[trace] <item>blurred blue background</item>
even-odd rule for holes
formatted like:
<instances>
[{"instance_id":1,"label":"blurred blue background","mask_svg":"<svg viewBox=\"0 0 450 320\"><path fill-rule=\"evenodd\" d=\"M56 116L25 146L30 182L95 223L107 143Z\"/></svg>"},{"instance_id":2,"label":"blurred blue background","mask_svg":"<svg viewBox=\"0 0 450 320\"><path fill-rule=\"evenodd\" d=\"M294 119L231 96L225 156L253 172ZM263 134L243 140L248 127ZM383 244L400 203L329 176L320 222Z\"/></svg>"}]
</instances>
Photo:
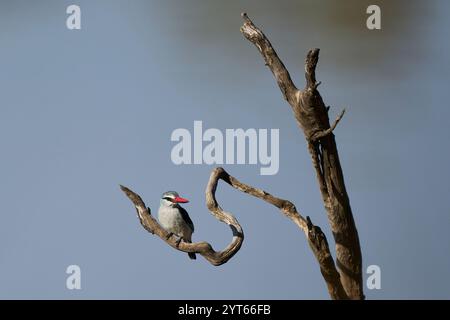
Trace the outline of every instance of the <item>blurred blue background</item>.
<instances>
[{"instance_id":1,"label":"blurred blue background","mask_svg":"<svg viewBox=\"0 0 450 320\"><path fill-rule=\"evenodd\" d=\"M156 215L161 192L175 190L192 201L186 206L195 224L194 240L209 240L217 250L227 245L231 238L230 229L211 217L204 204L204 190L213 165L174 165L170 159L172 131L178 127L192 130L194 120L202 120L204 128L280 128L280 170L276 176L260 176L258 165L224 165L228 171L242 181L265 189L273 194L293 201L302 214L311 216L333 242L304 139L273 78L255 47L240 35L241 11L247 11L252 20L266 33L300 89L304 85L303 64L308 48L322 48L317 73L321 92L333 118L345 106L348 111L335 132L347 186L362 246L364 268L375 263L382 268L381 290L364 290L368 299L415 298L450 298L450 234L449 173L449 115L450 45L448 39L450 2L446 1L197 1L80 0L76 1L0 1L0 298L113 299L328 299L328 294L317 264L301 231L273 207L220 184L217 195L222 207L237 216L247 235L241 251L227 264L215 268L202 258L192 261L145 231L139 224L132 204L117 187L121 183L140 193ZM382 31L370 31L365 27L367 5L380 4L382 11ZM66 6L75 3L82 8L82 30L72 32L66 28ZM72 263L82 267L82 290L66 290L66 267Z\"/></svg>"}]
</instances>

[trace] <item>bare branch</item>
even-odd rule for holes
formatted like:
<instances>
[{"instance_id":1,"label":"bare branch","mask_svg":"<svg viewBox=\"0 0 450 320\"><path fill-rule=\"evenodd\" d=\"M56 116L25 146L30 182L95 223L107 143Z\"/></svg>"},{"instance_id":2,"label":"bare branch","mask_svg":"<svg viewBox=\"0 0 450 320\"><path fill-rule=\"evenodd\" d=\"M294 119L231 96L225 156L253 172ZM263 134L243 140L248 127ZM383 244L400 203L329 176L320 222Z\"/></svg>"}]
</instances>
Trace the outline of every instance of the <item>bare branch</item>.
<instances>
[{"instance_id":1,"label":"bare branch","mask_svg":"<svg viewBox=\"0 0 450 320\"><path fill-rule=\"evenodd\" d=\"M319 53L320 49L316 48L314 49L309 51L307 55L305 66L305 67L306 89L310 88L308 89L316 90L317 88L321 83L316 83L316 77L315 72L318 61Z\"/></svg>"},{"instance_id":2,"label":"bare branch","mask_svg":"<svg viewBox=\"0 0 450 320\"><path fill-rule=\"evenodd\" d=\"M289 73L283 63L280 59L267 38L253 23L249 18L246 13L242 13L241 15L245 21L243 26L240 29L244 36L256 46L261 53L265 61L265 63L270 69L274 75L285 99L291 103L295 100L299 92L292 80Z\"/></svg>"},{"instance_id":3,"label":"bare branch","mask_svg":"<svg viewBox=\"0 0 450 320\"><path fill-rule=\"evenodd\" d=\"M147 208L141 197L126 187L120 186L122 190L133 203L136 208L138 217L143 227L149 232L156 235L170 246L180 251L197 253L201 255L212 264L216 266L224 264L238 252L242 244L244 237L243 231L239 223L235 217L221 209L217 202L215 196L218 180L223 178L222 173L220 169L215 169L211 174L206 191L206 200L208 208L217 219L229 225L232 231L233 235L232 241L224 250L216 252L208 242L204 242L188 243L183 241L177 242L153 217L149 208Z\"/></svg>"},{"instance_id":4,"label":"bare branch","mask_svg":"<svg viewBox=\"0 0 450 320\"><path fill-rule=\"evenodd\" d=\"M246 193L262 200L277 207L284 215L290 219L307 235L308 231L306 221L297 211L295 205L290 201L275 197L269 193L265 191L251 186L241 182L234 177L229 175L223 168L217 168L223 171L223 180L231 186L236 189L242 192Z\"/></svg>"},{"instance_id":5,"label":"bare branch","mask_svg":"<svg viewBox=\"0 0 450 320\"><path fill-rule=\"evenodd\" d=\"M320 266L321 273L326 283L331 298L337 300L347 300L348 297L343 287L340 279L340 275L336 268L335 264L330 252L327 240L320 227L313 225L308 215L307 220L309 244Z\"/></svg>"},{"instance_id":6,"label":"bare branch","mask_svg":"<svg viewBox=\"0 0 450 320\"><path fill-rule=\"evenodd\" d=\"M122 190L133 203L137 209L138 217L143 227L149 232L156 235L172 247L180 251L187 252L194 252L200 254L211 263L217 266L225 263L234 256L241 246L244 237L242 229L235 217L228 213L222 210L215 197L218 181L222 180L237 190L251 195L277 207L285 216L293 221L304 233L320 266L321 271L327 283L330 295L336 299L347 299L345 292L339 279L339 274L330 253L327 241L325 236L319 227L313 225L310 219L306 220L297 210L294 204L290 201L278 198L263 190L251 186L241 182L237 179L227 173L224 169L219 167L214 169L211 174L206 190L206 205L214 217L230 226L233 232L233 239L226 249L220 252L215 252L210 244L206 242L191 243L187 243L181 240L178 244L164 228L163 229L153 217L140 196L124 186L120 186Z\"/></svg>"},{"instance_id":7,"label":"bare branch","mask_svg":"<svg viewBox=\"0 0 450 320\"><path fill-rule=\"evenodd\" d=\"M334 122L331 126L331 127L325 130L320 131L314 134L311 139L314 141L316 141L328 135L333 132L336 127L344 115L345 113L345 109L343 109Z\"/></svg>"},{"instance_id":8,"label":"bare branch","mask_svg":"<svg viewBox=\"0 0 450 320\"><path fill-rule=\"evenodd\" d=\"M326 207L328 204L328 192L326 183L323 172L323 166L320 149L318 143L315 142L311 140L307 141L308 150L311 156L312 160L313 166L316 172L316 177L318 181L321 194L325 202Z\"/></svg>"},{"instance_id":9,"label":"bare branch","mask_svg":"<svg viewBox=\"0 0 450 320\"><path fill-rule=\"evenodd\" d=\"M267 37L253 23L245 13L243 13L244 24L241 28L242 35L256 46L275 77L284 97L289 103L299 126L303 131L308 143L308 150L310 151L328 218L336 245L336 265L331 255L326 237L320 228L312 223L310 218L304 219L291 202L275 197L264 191L242 183L221 168L217 168L212 171L206 190L206 205L214 217L230 226L233 234L232 242L222 251L216 252L208 242L188 243L182 241L178 242L169 235L152 216L150 211L139 196L128 188L120 186L135 206L141 223L146 230L158 236L172 247L180 251L198 253L214 265L221 265L233 257L241 247L244 237L242 228L234 216L222 210L215 197L216 188L220 179L239 191L249 194L275 206L287 217L291 219L305 234L312 251L319 265L330 295L334 299L364 299L362 284L362 260L358 234L354 221L345 185L333 132L343 115L345 110L338 116L334 123L330 126L328 115L329 107L326 107L317 89L320 83L316 81L316 69L320 49L309 50L305 64L306 87L304 91L298 90L291 79L290 74L278 56Z\"/></svg>"},{"instance_id":10,"label":"bare branch","mask_svg":"<svg viewBox=\"0 0 450 320\"><path fill-rule=\"evenodd\" d=\"M298 125L302 130L308 142L308 147L319 184L324 205L336 245L336 261L342 285L349 299L364 299L362 280L362 259L358 233L354 221L340 163L333 131L342 117L343 113L338 117L332 126L329 124L328 109L325 105L320 94L317 89L320 84L316 79L316 70L320 49L313 49L308 52L305 63L305 69L306 87L302 92L294 87L288 72L279 58L271 44L262 31L254 25L247 15L243 13L244 23L240 30L247 39L256 46L274 75L282 92L292 109ZM329 275L322 272L326 281L330 283L327 279ZM337 296L329 291L332 297Z\"/></svg>"},{"instance_id":11,"label":"bare branch","mask_svg":"<svg viewBox=\"0 0 450 320\"><path fill-rule=\"evenodd\" d=\"M349 299L340 280L340 276L337 270L333 259L331 255L326 237L319 227L313 225L308 216L306 220L297 210L295 206L292 202L276 197L265 191L251 186L241 182L237 179L229 175L223 168L218 168L214 170L220 170L222 179L235 189L253 196L277 207L286 217L290 219L304 232L315 257L319 263L321 272L326 282L330 296L334 299Z\"/></svg>"}]
</instances>

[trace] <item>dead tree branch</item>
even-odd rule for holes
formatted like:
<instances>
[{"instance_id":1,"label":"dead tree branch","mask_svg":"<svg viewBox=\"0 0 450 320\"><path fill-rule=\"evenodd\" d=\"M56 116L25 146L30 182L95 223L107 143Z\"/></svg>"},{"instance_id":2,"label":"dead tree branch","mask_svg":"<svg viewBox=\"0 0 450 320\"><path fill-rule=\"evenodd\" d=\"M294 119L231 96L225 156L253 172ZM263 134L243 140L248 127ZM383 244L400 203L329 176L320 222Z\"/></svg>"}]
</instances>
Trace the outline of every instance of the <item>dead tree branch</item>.
<instances>
[{"instance_id":1,"label":"dead tree branch","mask_svg":"<svg viewBox=\"0 0 450 320\"><path fill-rule=\"evenodd\" d=\"M346 189L333 132L346 111L342 111L331 126L328 115L329 107L325 106L321 96L317 89L320 83L316 81L315 73L319 55L319 48L308 51L305 66L306 87L303 91L296 88L289 73L267 38L245 13L241 15L245 21L241 31L245 37L257 47L264 59L265 63L273 73L285 99L290 104L297 122L305 135L310 153L336 246L336 264L331 254L328 242L320 227L314 225L309 217L304 218L290 201L275 197L265 191L243 183L231 176L222 168L217 168L212 171L206 190L206 206L214 217L230 226L233 236L229 245L222 251L215 251L208 242L189 243L175 240L153 217L140 196L124 186L120 188L134 204L141 224L148 232L155 234L169 245L179 251L197 253L201 255L212 264L217 266L225 263L235 255L241 247L244 237L243 230L235 217L221 208L215 197L218 181L222 180L235 189L253 196L277 207L283 215L292 220L304 233L311 249L319 265L330 295L334 299L363 299L362 278L362 261L359 240Z\"/></svg>"},{"instance_id":2,"label":"dead tree branch","mask_svg":"<svg viewBox=\"0 0 450 320\"><path fill-rule=\"evenodd\" d=\"M223 179L227 177L220 169L215 169L211 174L206 190L206 204L211 213L214 217L230 226L232 231L233 237L229 245L223 251L215 251L208 242L187 243L182 240L178 242L165 230L151 214L151 210L145 204L140 196L126 187L120 186L121 189L133 203L137 211L138 218L143 227L149 232L156 235L172 247L183 252L193 252L201 255L212 264L216 266L224 264L238 252L244 239L243 230L236 218L232 215L222 210L217 201L215 195L216 190L219 179Z\"/></svg>"},{"instance_id":3,"label":"dead tree branch","mask_svg":"<svg viewBox=\"0 0 450 320\"><path fill-rule=\"evenodd\" d=\"M284 97L291 106L298 125L302 130L306 138L319 185L322 197L336 245L336 259L342 285L348 297L352 299L364 299L362 284L362 258L358 235L353 217L347 192L345 186L343 175L333 131L342 117L343 113L337 118L334 124L330 126L328 111L317 88L320 84L316 79L316 68L319 56L319 49L310 50L307 55L305 65L306 88L302 91L296 88L292 81L289 73L272 46L270 42L261 30L253 24L247 14L243 13L244 23L240 30L246 38L255 45L263 57L265 63L273 73ZM328 282L329 274L324 274L324 279Z\"/></svg>"},{"instance_id":4,"label":"dead tree branch","mask_svg":"<svg viewBox=\"0 0 450 320\"><path fill-rule=\"evenodd\" d=\"M346 299L348 298L343 288L325 236L319 227L313 225L309 217L305 219L297 210L294 204L290 201L278 198L263 190L251 186L241 182L237 179L227 173L224 169L219 167L214 169L211 174L206 190L206 205L214 217L230 226L233 233L233 239L225 250L218 252L214 251L211 245L207 242L189 243L182 241L178 243L175 239L171 238L169 233L165 231L153 217L149 208L148 209L140 196L124 186L120 186L122 190L133 203L136 208L138 217L143 227L150 233L155 234L172 247L183 252L194 252L201 255L212 264L217 266L225 263L234 256L241 247L244 237L242 228L234 216L222 210L215 197L218 181L222 180L235 189L253 196L273 205L279 209L283 215L290 219L303 231L316 258L319 263L321 271L326 281L329 292L332 298L337 299Z\"/></svg>"},{"instance_id":5,"label":"dead tree branch","mask_svg":"<svg viewBox=\"0 0 450 320\"><path fill-rule=\"evenodd\" d=\"M340 276L337 270L329 249L328 243L325 235L319 227L313 225L309 217L305 219L297 210L295 206L292 202L276 197L265 191L243 183L231 176L222 168L218 168L214 170L221 170L223 175L223 180L235 189L253 196L273 205L279 209L283 215L290 219L304 232L310 246L320 266L321 272L326 282L330 296L334 299L349 299L340 280Z\"/></svg>"}]
</instances>

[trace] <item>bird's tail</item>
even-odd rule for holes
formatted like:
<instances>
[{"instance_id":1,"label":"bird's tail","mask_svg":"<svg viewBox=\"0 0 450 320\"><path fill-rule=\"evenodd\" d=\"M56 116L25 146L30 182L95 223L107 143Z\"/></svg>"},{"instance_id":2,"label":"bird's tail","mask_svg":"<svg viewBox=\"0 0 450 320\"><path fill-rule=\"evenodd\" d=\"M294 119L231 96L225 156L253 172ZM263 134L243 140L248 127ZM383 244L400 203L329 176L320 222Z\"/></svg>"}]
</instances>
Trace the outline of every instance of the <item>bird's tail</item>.
<instances>
[{"instance_id":1,"label":"bird's tail","mask_svg":"<svg viewBox=\"0 0 450 320\"><path fill-rule=\"evenodd\" d=\"M197 259L196 258L196 254L194 253L188 253L189 258L193 260Z\"/></svg>"}]
</instances>

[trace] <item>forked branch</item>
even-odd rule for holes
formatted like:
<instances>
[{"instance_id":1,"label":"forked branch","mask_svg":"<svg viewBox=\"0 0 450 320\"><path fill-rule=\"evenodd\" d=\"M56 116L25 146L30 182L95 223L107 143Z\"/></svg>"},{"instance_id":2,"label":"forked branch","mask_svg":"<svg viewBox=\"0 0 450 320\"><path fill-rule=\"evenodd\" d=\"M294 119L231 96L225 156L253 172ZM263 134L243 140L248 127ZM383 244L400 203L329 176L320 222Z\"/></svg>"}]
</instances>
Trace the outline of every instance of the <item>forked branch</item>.
<instances>
[{"instance_id":1,"label":"forked branch","mask_svg":"<svg viewBox=\"0 0 450 320\"><path fill-rule=\"evenodd\" d=\"M225 212L219 205L215 196L216 191L219 180L222 180L235 189L253 196L273 205L279 209L283 215L292 220L304 233L320 266L321 271L325 278L331 296L336 299L346 299L347 297L339 279L339 274L330 253L327 241L325 236L319 227L313 225L308 216L306 219L299 213L292 202L276 197L265 191L251 186L241 182L237 179L227 173L224 169L219 167L214 169L211 174L206 190L206 203L207 207L214 217L223 222L229 225L233 233L233 238L230 244L222 251L216 252L208 242L187 243L183 241L177 242L170 235L153 217L149 208L146 207L141 197L126 187L121 186L122 190L133 203L137 210L138 217L143 227L149 232L158 236L170 246L180 251L187 252L194 252L201 255L212 264L217 266L225 263L234 256L241 247L244 237L242 228L235 217L229 213Z\"/></svg>"},{"instance_id":2,"label":"forked branch","mask_svg":"<svg viewBox=\"0 0 450 320\"><path fill-rule=\"evenodd\" d=\"M223 251L215 251L211 245L207 242L186 243L182 240L177 242L175 238L170 236L170 233L165 230L151 214L150 208L147 208L141 197L130 189L121 185L120 188L133 203L137 211L138 218L143 227L149 232L156 235L170 246L178 250L185 252L193 252L201 255L212 264L216 266L224 264L238 252L244 239L243 230L236 218L232 215L222 210L217 201L215 195L216 190L219 179L224 179L221 170L214 170L211 174L206 190L206 200L207 206L213 216L230 226L233 236L229 245Z\"/></svg>"}]
</instances>

